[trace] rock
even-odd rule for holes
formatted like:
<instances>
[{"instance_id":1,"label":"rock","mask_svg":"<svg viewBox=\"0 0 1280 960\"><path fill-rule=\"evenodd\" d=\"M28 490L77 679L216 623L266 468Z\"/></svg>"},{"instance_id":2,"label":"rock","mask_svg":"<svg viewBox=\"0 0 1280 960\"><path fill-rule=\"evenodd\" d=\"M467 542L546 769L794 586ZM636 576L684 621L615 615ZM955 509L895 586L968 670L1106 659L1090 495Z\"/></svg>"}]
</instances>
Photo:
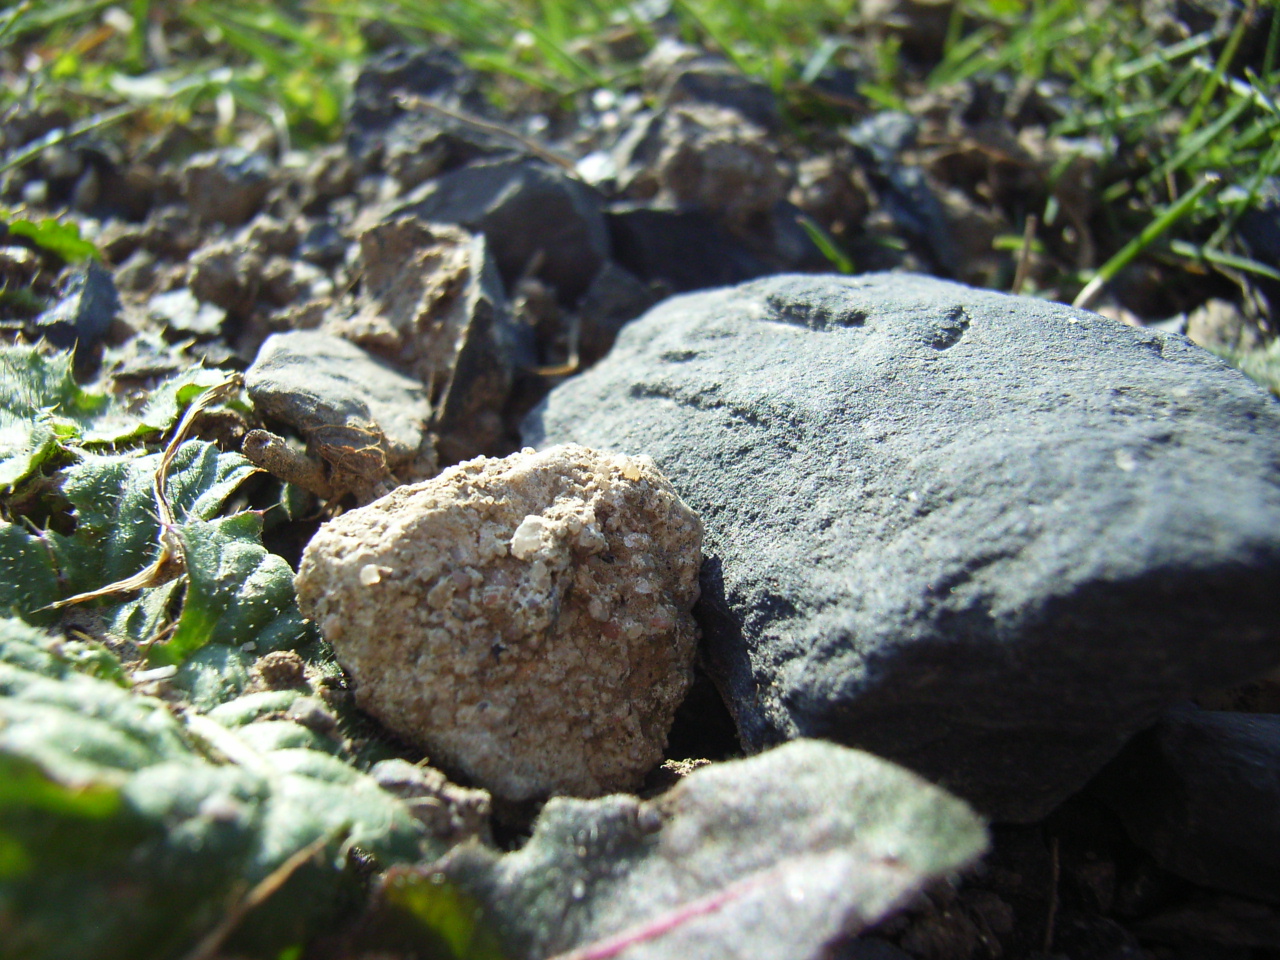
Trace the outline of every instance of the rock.
<instances>
[{"instance_id":1,"label":"rock","mask_svg":"<svg viewBox=\"0 0 1280 960\"><path fill-rule=\"evenodd\" d=\"M942 269L954 275L962 270L966 259L957 247L945 210L923 169L901 163L899 155L914 145L917 132L917 121L908 114L897 111L881 111L847 131L847 139L855 146L858 158L882 208L896 228L924 245Z\"/></svg>"},{"instance_id":2,"label":"rock","mask_svg":"<svg viewBox=\"0 0 1280 960\"><path fill-rule=\"evenodd\" d=\"M114 280L118 290L139 293L144 293L154 289L160 270L159 265L154 255L144 249L138 249L114 270Z\"/></svg>"},{"instance_id":3,"label":"rock","mask_svg":"<svg viewBox=\"0 0 1280 960\"><path fill-rule=\"evenodd\" d=\"M181 260L187 257L199 246L201 234L190 218L186 207L164 206L151 210L143 227L141 239L145 249L159 258L174 260Z\"/></svg>"},{"instance_id":4,"label":"rock","mask_svg":"<svg viewBox=\"0 0 1280 960\"><path fill-rule=\"evenodd\" d=\"M252 247L263 257L277 256L288 257L294 253L300 240L300 232L298 224L295 219L281 220L268 214L260 214L242 230L239 239L244 243Z\"/></svg>"},{"instance_id":5,"label":"rock","mask_svg":"<svg viewBox=\"0 0 1280 960\"><path fill-rule=\"evenodd\" d=\"M42 269L41 257L35 252L27 247L15 245L0 246L0 283L7 288L14 288L30 286Z\"/></svg>"},{"instance_id":6,"label":"rock","mask_svg":"<svg viewBox=\"0 0 1280 960\"><path fill-rule=\"evenodd\" d=\"M350 194L356 189L360 173L359 165L346 151L344 145L334 144L314 151L306 168L298 172L298 179L288 186L294 192L300 212L310 216L325 214L332 202Z\"/></svg>"},{"instance_id":7,"label":"rock","mask_svg":"<svg viewBox=\"0 0 1280 960\"><path fill-rule=\"evenodd\" d=\"M256 678L261 686L269 690L308 690L309 686L305 677L306 663L294 650L274 650L260 657L253 666L250 674Z\"/></svg>"},{"instance_id":8,"label":"rock","mask_svg":"<svg viewBox=\"0 0 1280 960\"><path fill-rule=\"evenodd\" d=\"M366 154L372 148L385 141L387 132L406 118L408 111L395 100L401 94L432 97L454 106L479 111L484 109L484 102L477 89L477 78L453 52L442 48L417 48L397 46L369 60L362 68L356 80L348 131L351 146L356 154Z\"/></svg>"},{"instance_id":9,"label":"rock","mask_svg":"<svg viewBox=\"0 0 1280 960\"><path fill-rule=\"evenodd\" d=\"M733 110L757 126L774 133L781 127L781 114L775 93L766 82L744 74L731 63L719 57L697 56L691 59L683 59L665 71L658 85L662 99L669 106L684 103L698 103ZM670 41L661 41L655 51Z\"/></svg>"},{"instance_id":10,"label":"rock","mask_svg":"<svg viewBox=\"0 0 1280 960\"><path fill-rule=\"evenodd\" d=\"M331 319L326 328L374 352L427 386L436 413L434 423L445 463L512 450L501 414L519 367L533 364L531 331L514 323L484 237L474 237L456 228L405 216L384 222L365 231L359 239L364 283L359 309L353 317Z\"/></svg>"},{"instance_id":11,"label":"rock","mask_svg":"<svg viewBox=\"0 0 1280 960\"><path fill-rule=\"evenodd\" d=\"M199 250L191 259L190 289L199 300L216 305L238 320L248 317L253 310L261 287L264 261L256 252L237 243L222 241L208 244Z\"/></svg>"},{"instance_id":12,"label":"rock","mask_svg":"<svg viewBox=\"0 0 1280 960\"><path fill-rule=\"evenodd\" d=\"M303 232L296 251L298 257L323 269L331 269L342 262L347 253L348 243L334 224L326 220L321 220L312 224Z\"/></svg>"},{"instance_id":13,"label":"rock","mask_svg":"<svg viewBox=\"0 0 1280 960\"><path fill-rule=\"evenodd\" d=\"M408 114L386 133L384 138L382 168L396 181L402 193L407 193L426 180L441 172L455 169L480 158L511 153L513 142L510 138L486 131L439 113L425 112L420 105L414 113Z\"/></svg>"},{"instance_id":14,"label":"rock","mask_svg":"<svg viewBox=\"0 0 1280 960\"><path fill-rule=\"evenodd\" d=\"M269 336L245 376L246 388L257 409L296 428L307 442L309 451L325 461L331 490L320 494L334 497L350 489L361 499L380 494L389 481L417 479L435 473L434 449L427 428L432 410L422 385L394 371L352 343L318 331L297 331ZM246 456L275 473L276 461L254 456L254 452L286 457L288 450L252 432L256 447L251 448L246 437ZM293 476L283 477L292 482L300 482Z\"/></svg>"},{"instance_id":15,"label":"rock","mask_svg":"<svg viewBox=\"0 0 1280 960\"><path fill-rule=\"evenodd\" d=\"M739 283L763 275L768 269L766 265L725 233L704 213L661 210L629 205L611 209L607 216L615 261L645 282L663 284L674 292L684 292Z\"/></svg>"},{"instance_id":16,"label":"rock","mask_svg":"<svg viewBox=\"0 0 1280 960\"><path fill-rule=\"evenodd\" d=\"M1077 788L1165 706L1187 695L1255 677L1280 660L1274 602L1280 583L1280 409L1254 383L1179 337L1129 328L1080 311L907 274L852 277L782 276L668 301L625 328L609 357L587 373L558 387L524 425L528 443L577 442L650 454L708 526L701 612L709 660L750 750L797 736L821 736L887 756L951 788L997 819L1035 821Z\"/></svg>"},{"instance_id":17,"label":"rock","mask_svg":"<svg viewBox=\"0 0 1280 960\"><path fill-rule=\"evenodd\" d=\"M744 75L729 63L700 61L676 72L666 92L666 102L671 105L687 102L701 103L734 110L754 124L775 133L781 125L781 115L776 97L768 84L758 79Z\"/></svg>"},{"instance_id":18,"label":"rock","mask_svg":"<svg viewBox=\"0 0 1280 960\"><path fill-rule=\"evenodd\" d=\"M516 158L476 163L444 175L425 185L394 211L396 217L411 215L423 220L457 224L473 232L483 232L505 283L510 287L527 271L555 287L563 303L573 303L587 287L611 252L602 211L602 199L596 191L540 160Z\"/></svg>"},{"instance_id":19,"label":"rock","mask_svg":"<svg viewBox=\"0 0 1280 960\"><path fill-rule=\"evenodd\" d=\"M486 791L466 788L450 783L443 773L430 767L418 766L401 759L390 759L377 762L368 772L383 789L404 800L413 814L427 829L430 835L452 846L471 837L488 838L491 797Z\"/></svg>"},{"instance_id":20,"label":"rock","mask_svg":"<svg viewBox=\"0 0 1280 960\"><path fill-rule=\"evenodd\" d=\"M653 289L627 270L612 262L606 262L585 293L579 304L581 362L585 366L591 365L607 354L622 327L628 322L641 315L659 299Z\"/></svg>"},{"instance_id":21,"label":"rock","mask_svg":"<svg viewBox=\"0 0 1280 960\"><path fill-rule=\"evenodd\" d=\"M733 231L751 228L753 219L764 217L777 201L785 198L790 186L790 174L766 132L733 110L689 102L639 122L615 149L620 187L629 198L654 201L663 206L707 212Z\"/></svg>"},{"instance_id":22,"label":"rock","mask_svg":"<svg viewBox=\"0 0 1280 960\"><path fill-rule=\"evenodd\" d=\"M1211 298L1186 316L1186 336L1199 346L1216 351L1246 351L1263 347L1263 336L1256 325L1250 323L1236 303L1216 298Z\"/></svg>"},{"instance_id":23,"label":"rock","mask_svg":"<svg viewBox=\"0 0 1280 960\"><path fill-rule=\"evenodd\" d=\"M1280 903L1280 715L1207 711L1188 706L1169 711L1155 727L1138 735L1107 768L1097 786L1122 819L1130 836L1165 868L1197 883L1238 894Z\"/></svg>"},{"instance_id":24,"label":"rock","mask_svg":"<svg viewBox=\"0 0 1280 960\"><path fill-rule=\"evenodd\" d=\"M55 305L38 316L33 322L35 336L44 338L53 346L64 349L93 346L107 334L121 310L121 303L110 271L91 259L85 266L74 270L64 281L60 298Z\"/></svg>"},{"instance_id":25,"label":"rock","mask_svg":"<svg viewBox=\"0 0 1280 960\"><path fill-rule=\"evenodd\" d=\"M231 147L198 155L189 159L184 172L183 192L196 216L203 221L237 226L246 222L258 212L270 188L272 164L266 156L236 147Z\"/></svg>"},{"instance_id":26,"label":"rock","mask_svg":"<svg viewBox=\"0 0 1280 960\"><path fill-rule=\"evenodd\" d=\"M218 336L226 317L226 311L211 303L201 303L188 287L153 295L147 303L147 313L151 319L161 324L177 338L193 337L205 339Z\"/></svg>"},{"instance_id":27,"label":"rock","mask_svg":"<svg viewBox=\"0 0 1280 960\"><path fill-rule=\"evenodd\" d=\"M94 241L106 264L115 266L122 263L135 253L141 246L143 241L143 229L140 224L116 220L112 220L104 224Z\"/></svg>"},{"instance_id":28,"label":"rock","mask_svg":"<svg viewBox=\"0 0 1280 960\"><path fill-rule=\"evenodd\" d=\"M559 793L588 796L633 789L660 760L675 710L690 685L697 631L689 611L697 595L702 526L649 461L568 446L461 464L424 483L408 486L324 525L307 547L296 580L300 601L354 680L357 703L386 726L495 795L517 801Z\"/></svg>"},{"instance_id":29,"label":"rock","mask_svg":"<svg viewBox=\"0 0 1280 960\"><path fill-rule=\"evenodd\" d=\"M272 255L265 263L262 270L261 297L265 302L279 308L304 301L326 300L332 297L334 290L333 283L320 268L306 261Z\"/></svg>"},{"instance_id":30,"label":"rock","mask_svg":"<svg viewBox=\"0 0 1280 960\"><path fill-rule=\"evenodd\" d=\"M813 217L827 230L843 234L858 230L870 206L866 186L855 167L835 157L819 156L802 161L797 167L797 182L791 193L791 200L807 214Z\"/></svg>"}]
</instances>

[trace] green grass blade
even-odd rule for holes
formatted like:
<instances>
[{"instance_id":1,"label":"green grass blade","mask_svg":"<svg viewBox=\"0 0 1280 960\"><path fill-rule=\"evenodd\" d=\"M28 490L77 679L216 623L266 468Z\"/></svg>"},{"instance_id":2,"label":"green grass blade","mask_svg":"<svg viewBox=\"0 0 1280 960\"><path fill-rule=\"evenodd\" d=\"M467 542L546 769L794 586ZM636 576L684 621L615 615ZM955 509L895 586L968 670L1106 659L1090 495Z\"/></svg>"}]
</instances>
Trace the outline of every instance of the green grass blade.
<instances>
[{"instance_id":1,"label":"green grass blade","mask_svg":"<svg viewBox=\"0 0 1280 960\"><path fill-rule=\"evenodd\" d=\"M1250 258L1228 253L1207 245L1199 245L1181 240L1174 240L1169 243L1169 250L1177 255L1191 260L1217 265L1271 279L1280 282L1280 270Z\"/></svg>"},{"instance_id":2,"label":"green grass blade","mask_svg":"<svg viewBox=\"0 0 1280 960\"><path fill-rule=\"evenodd\" d=\"M1203 195L1216 183L1207 177L1185 194L1175 203L1169 206L1100 268L1094 277L1082 290L1073 302L1073 306L1085 308L1095 300L1104 285L1193 209Z\"/></svg>"},{"instance_id":3,"label":"green grass blade","mask_svg":"<svg viewBox=\"0 0 1280 960\"><path fill-rule=\"evenodd\" d=\"M805 215L796 216L796 221L823 255L835 268L841 274L852 274L856 272L855 265L851 258L837 245L833 237L809 216Z\"/></svg>"},{"instance_id":4,"label":"green grass blade","mask_svg":"<svg viewBox=\"0 0 1280 960\"><path fill-rule=\"evenodd\" d=\"M1181 131L1184 137L1199 127L1205 111L1224 78L1235 56L1244 35L1246 25L1252 20L1252 14L1257 10L1257 0L1251 0L1248 10L1240 15L1218 59L1210 76L1205 83L1196 102Z\"/></svg>"}]
</instances>

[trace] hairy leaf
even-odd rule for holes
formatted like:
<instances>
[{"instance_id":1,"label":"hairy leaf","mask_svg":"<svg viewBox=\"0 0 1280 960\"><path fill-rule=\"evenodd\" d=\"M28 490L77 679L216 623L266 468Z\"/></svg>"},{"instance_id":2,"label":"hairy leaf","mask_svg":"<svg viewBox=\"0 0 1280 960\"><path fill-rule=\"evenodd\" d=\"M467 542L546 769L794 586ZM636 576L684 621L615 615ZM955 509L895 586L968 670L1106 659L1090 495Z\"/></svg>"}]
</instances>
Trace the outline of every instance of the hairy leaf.
<instances>
[{"instance_id":1,"label":"hairy leaf","mask_svg":"<svg viewBox=\"0 0 1280 960\"><path fill-rule=\"evenodd\" d=\"M70 353L47 355L35 347L0 346L0 490L13 486L39 468L66 442L77 436L83 424L90 421L109 406L108 398L83 391L72 377Z\"/></svg>"},{"instance_id":2,"label":"hairy leaf","mask_svg":"<svg viewBox=\"0 0 1280 960\"><path fill-rule=\"evenodd\" d=\"M752 758L698 769L665 796L646 803L625 795L586 801L555 797L546 804L527 845L505 856L475 845L455 849L441 864L439 873L478 899L512 955L542 958L564 954L577 958L705 956L819 960L837 943L885 917L927 882L970 864L986 847L985 829L965 804L900 767L870 755L823 742L799 740Z\"/></svg>"},{"instance_id":3,"label":"hairy leaf","mask_svg":"<svg viewBox=\"0 0 1280 960\"><path fill-rule=\"evenodd\" d=\"M255 513L244 513L210 522L190 521L179 528L187 563L188 587L177 629L169 642L152 648L150 661L162 664L179 663L209 643L240 645L251 642L258 654L300 643L309 635L297 607L292 570L284 559L265 550L261 544L261 517Z\"/></svg>"},{"instance_id":4,"label":"hairy leaf","mask_svg":"<svg viewBox=\"0 0 1280 960\"><path fill-rule=\"evenodd\" d=\"M0 955L44 960L162 958L184 953L223 918L236 901L300 853L315 847L317 855L300 860L260 907L248 912L227 948L234 953L263 956L308 938L331 921L340 898L359 891L359 878L346 867L345 850L354 845L383 863L411 861L439 852L403 804L338 756L298 747L276 748L266 738L243 735L259 723L231 729L190 711L180 721L163 702L82 673L57 641L15 620L0 620L0 929L5 930ZM311 731L286 721L271 721L300 731L292 742L305 742Z\"/></svg>"},{"instance_id":5,"label":"hairy leaf","mask_svg":"<svg viewBox=\"0 0 1280 960\"><path fill-rule=\"evenodd\" d=\"M75 510L76 530L70 537L50 533L67 595L88 592L137 573L154 558L159 530L152 482L162 454L139 457L87 454L82 461L63 470L62 493ZM235 488L258 468L239 455L221 453L212 443L189 441L180 446L169 469L166 492L177 520L208 520L215 517Z\"/></svg>"},{"instance_id":6,"label":"hairy leaf","mask_svg":"<svg viewBox=\"0 0 1280 960\"><path fill-rule=\"evenodd\" d=\"M18 615L32 623L50 624L56 616L52 611L42 610L58 598L57 576L49 546L43 539L19 526L0 521L0 599L0 615Z\"/></svg>"},{"instance_id":7,"label":"hairy leaf","mask_svg":"<svg viewBox=\"0 0 1280 960\"><path fill-rule=\"evenodd\" d=\"M8 230L11 235L26 237L42 248L53 253L69 264L87 259L101 260L101 255L95 245L81 236L79 228L75 223L51 218L46 218L36 221L17 219L8 223Z\"/></svg>"},{"instance_id":8,"label":"hairy leaf","mask_svg":"<svg viewBox=\"0 0 1280 960\"><path fill-rule=\"evenodd\" d=\"M139 412L106 395L82 388L73 377L71 352L49 353L38 347L0 346L0 491L23 481L60 451L73 449L83 444L116 444L162 432L174 424L187 405L209 387L226 379L222 372L195 367L157 386Z\"/></svg>"}]
</instances>

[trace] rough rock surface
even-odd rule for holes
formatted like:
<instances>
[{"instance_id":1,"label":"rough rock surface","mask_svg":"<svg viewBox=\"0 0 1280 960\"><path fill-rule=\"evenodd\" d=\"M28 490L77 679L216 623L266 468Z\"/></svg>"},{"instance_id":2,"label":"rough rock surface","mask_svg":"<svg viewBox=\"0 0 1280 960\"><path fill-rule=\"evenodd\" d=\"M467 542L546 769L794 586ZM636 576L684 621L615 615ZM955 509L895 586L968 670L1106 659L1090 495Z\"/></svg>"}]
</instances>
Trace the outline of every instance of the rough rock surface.
<instances>
[{"instance_id":1,"label":"rough rock surface","mask_svg":"<svg viewBox=\"0 0 1280 960\"><path fill-rule=\"evenodd\" d=\"M183 190L193 212L204 221L238 225L247 221L258 211L270 188L272 165L265 155L234 147L198 155L190 159L185 167Z\"/></svg>"},{"instance_id":2,"label":"rough rock surface","mask_svg":"<svg viewBox=\"0 0 1280 960\"><path fill-rule=\"evenodd\" d=\"M606 214L616 262L645 281L662 284L674 292L684 292L736 283L755 278L769 272L766 265L720 229L708 215L699 211L682 212L626 205L613 208Z\"/></svg>"},{"instance_id":3,"label":"rough rock surface","mask_svg":"<svg viewBox=\"0 0 1280 960\"><path fill-rule=\"evenodd\" d=\"M388 727L428 751L433 761L458 770L502 798L521 800L560 792L588 796L635 788L645 773L660 761L673 715L691 682L697 630L689 610L697 598L702 525L647 459L605 454L570 445L538 453L526 451L500 460L477 458L418 485L407 486L325 525L308 545L296 580L302 611L315 620L356 683L356 701Z\"/></svg>"},{"instance_id":4,"label":"rough rock surface","mask_svg":"<svg viewBox=\"0 0 1280 960\"><path fill-rule=\"evenodd\" d=\"M580 296L609 255L609 239L602 212L603 200L596 191L544 162L525 158L508 158L474 163L430 181L395 209L393 216L413 215L429 221L458 224L472 231L484 233L505 283L511 288L522 275L533 274L554 287L566 304Z\"/></svg>"},{"instance_id":5,"label":"rough rock surface","mask_svg":"<svg viewBox=\"0 0 1280 960\"><path fill-rule=\"evenodd\" d=\"M450 463L498 452L507 438L501 414L519 367L534 365L531 331L513 322L500 279L487 252L485 239L447 225L427 223L412 217L399 217L373 226L359 236L364 285L359 308L353 317L330 319L325 328L366 348L428 386L443 460Z\"/></svg>"},{"instance_id":6,"label":"rough rock surface","mask_svg":"<svg viewBox=\"0 0 1280 960\"><path fill-rule=\"evenodd\" d=\"M121 310L121 302L110 272L95 262L90 262L87 266L71 273L65 284L62 297L54 306L37 317L34 323L35 333L56 347L68 349L80 344L87 346L94 345L106 335Z\"/></svg>"},{"instance_id":7,"label":"rough rock surface","mask_svg":"<svg viewBox=\"0 0 1280 960\"><path fill-rule=\"evenodd\" d=\"M615 161L620 172L620 187L629 198L653 199L681 210L703 210L718 218L730 229L745 229L752 218L765 214L789 189L789 176L782 159L765 132L734 111L704 104L688 103L670 109L636 125L617 145Z\"/></svg>"},{"instance_id":8,"label":"rough rock surface","mask_svg":"<svg viewBox=\"0 0 1280 960\"><path fill-rule=\"evenodd\" d=\"M391 369L352 343L314 330L273 334L265 341L245 377L246 388L255 405L266 414L295 427L307 441L309 452L327 463L327 479L333 496L352 489L362 501L383 492L382 487L389 479L409 480L431 475L437 469L433 441L427 430L432 411L423 386ZM270 462L259 464L279 474ZM293 482L304 482L299 477L285 476Z\"/></svg>"},{"instance_id":9,"label":"rough rock surface","mask_svg":"<svg viewBox=\"0 0 1280 960\"><path fill-rule=\"evenodd\" d=\"M1099 781L1100 789L1123 820L1130 835L1164 867L1193 881L1240 894L1280 903L1280 715L1237 713L1182 707L1171 711L1152 729L1137 736L1109 766Z\"/></svg>"},{"instance_id":10,"label":"rough rock surface","mask_svg":"<svg viewBox=\"0 0 1280 960\"><path fill-rule=\"evenodd\" d=\"M822 736L880 753L935 779L1000 819L1035 820L1073 791L1165 706L1189 694L1259 675L1280 657L1274 597L1280 593L1280 407L1254 383L1180 337L1129 328L1090 313L909 275L781 276L668 301L625 328L609 358L556 390L526 422L527 443L574 441L650 454L708 526L701 613L709 660L750 749L798 736Z\"/></svg>"}]
</instances>

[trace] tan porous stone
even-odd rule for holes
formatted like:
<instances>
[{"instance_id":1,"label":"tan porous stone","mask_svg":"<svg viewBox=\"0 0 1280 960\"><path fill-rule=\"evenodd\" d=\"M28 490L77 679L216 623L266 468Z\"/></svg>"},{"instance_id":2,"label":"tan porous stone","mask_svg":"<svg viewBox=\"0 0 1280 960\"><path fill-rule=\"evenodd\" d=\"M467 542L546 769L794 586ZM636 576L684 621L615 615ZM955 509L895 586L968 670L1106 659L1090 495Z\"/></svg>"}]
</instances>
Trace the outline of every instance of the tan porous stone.
<instances>
[{"instance_id":1,"label":"tan porous stone","mask_svg":"<svg viewBox=\"0 0 1280 960\"><path fill-rule=\"evenodd\" d=\"M689 610L697 599L703 525L647 457L629 457L569 444L538 452L529 449L502 459L476 458L419 484L409 485L324 525L306 549L296 582L303 613L315 620L354 680L358 704L391 729L502 798L520 800L557 794L591 796L633 788L661 758L674 713L691 682L697 630Z\"/></svg>"}]
</instances>

